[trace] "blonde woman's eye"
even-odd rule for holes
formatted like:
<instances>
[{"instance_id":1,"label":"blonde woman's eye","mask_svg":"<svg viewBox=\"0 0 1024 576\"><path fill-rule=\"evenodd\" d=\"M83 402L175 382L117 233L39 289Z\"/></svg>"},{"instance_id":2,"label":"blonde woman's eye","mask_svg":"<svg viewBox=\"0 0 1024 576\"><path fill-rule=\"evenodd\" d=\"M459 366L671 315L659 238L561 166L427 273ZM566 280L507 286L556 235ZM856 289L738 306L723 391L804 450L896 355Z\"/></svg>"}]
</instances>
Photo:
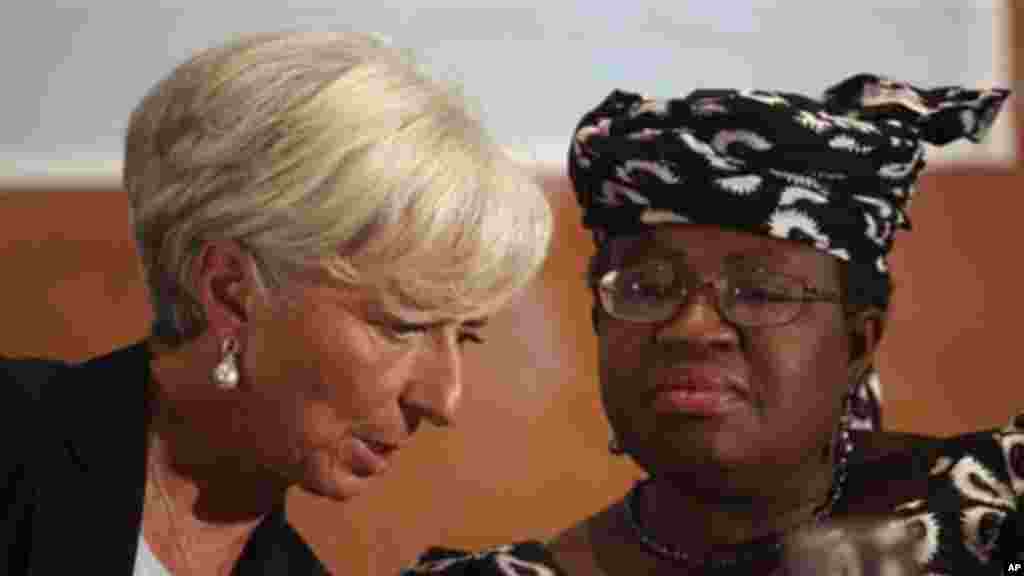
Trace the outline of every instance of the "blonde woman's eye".
<instances>
[{"instance_id":1,"label":"blonde woman's eye","mask_svg":"<svg viewBox=\"0 0 1024 576\"><path fill-rule=\"evenodd\" d=\"M478 334L474 332L461 332L458 336L458 343L463 344L467 342L470 342L478 344L483 344L486 340Z\"/></svg>"},{"instance_id":2,"label":"blonde woman's eye","mask_svg":"<svg viewBox=\"0 0 1024 576\"><path fill-rule=\"evenodd\" d=\"M429 326L424 324L409 323L392 318L373 319L369 323L375 327L382 335L393 341L400 342L408 341L426 332Z\"/></svg>"},{"instance_id":3,"label":"blonde woman's eye","mask_svg":"<svg viewBox=\"0 0 1024 576\"><path fill-rule=\"evenodd\" d=\"M406 338L418 334L424 333L429 329L429 325L399 322L394 322L390 324L390 331L399 337Z\"/></svg>"}]
</instances>

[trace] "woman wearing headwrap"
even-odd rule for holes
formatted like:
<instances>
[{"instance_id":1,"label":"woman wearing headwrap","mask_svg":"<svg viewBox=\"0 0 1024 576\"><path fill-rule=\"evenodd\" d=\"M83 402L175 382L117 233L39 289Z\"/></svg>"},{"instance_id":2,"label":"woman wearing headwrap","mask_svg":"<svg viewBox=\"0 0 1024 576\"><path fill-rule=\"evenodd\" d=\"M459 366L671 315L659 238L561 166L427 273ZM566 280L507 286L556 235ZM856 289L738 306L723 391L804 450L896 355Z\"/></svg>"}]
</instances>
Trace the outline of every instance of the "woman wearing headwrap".
<instances>
[{"instance_id":1,"label":"woman wearing headwrap","mask_svg":"<svg viewBox=\"0 0 1024 576\"><path fill-rule=\"evenodd\" d=\"M598 250L591 264L603 405L613 430L612 452L628 455L649 474L620 500L545 544L526 543L468 556L441 549L430 551L412 573L513 574L511 562L528 562L537 574L731 574L832 573L832 561L900 574L999 574L1021 545L1018 529L1024 482L1024 417L1003 428L944 440L865 430L877 416L871 365L885 328L891 285L886 262L896 231L910 229L907 208L924 161L924 143L942 145L963 137L977 142L990 126L1008 93L1002 90L922 89L870 75L857 75L827 90L821 100L778 91L699 90L681 99L655 100L618 90L581 119L570 149L569 173Z\"/></svg>"}]
</instances>

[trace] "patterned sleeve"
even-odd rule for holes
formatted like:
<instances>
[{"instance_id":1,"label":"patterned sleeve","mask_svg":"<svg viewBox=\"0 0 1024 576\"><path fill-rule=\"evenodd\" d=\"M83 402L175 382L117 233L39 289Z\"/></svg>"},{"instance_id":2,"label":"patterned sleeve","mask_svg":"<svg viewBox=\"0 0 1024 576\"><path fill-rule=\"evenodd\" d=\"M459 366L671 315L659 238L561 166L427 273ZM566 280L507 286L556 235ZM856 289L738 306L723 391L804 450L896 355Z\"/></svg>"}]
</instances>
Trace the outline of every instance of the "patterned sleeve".
<instances>
[{"instance_id":1,"label":"patterned sleeve","mask_svg":"<svg viewBox=\"0 0 1024 576\"><path fill-rule=\"evenodd\" d=\"M469 552L437 547L430 549L420 557L415 565L403 571L400 576L432 575L453 576L568 576L565 572L556 565L551 555L540 542L529 541L522 543L503 545L476 552Z\"/></svg>"},{"instance_id":2,"label":"patterned sleeve","mask_svg":"<svg viewBox=\"0 0 1024 576\"><path fill-rule=\"evenodd\" d=\"M1022 501L1024 497L1024 414L1004 428L974 433L944 440L929 469L929 486L926 498L901 505L896 510L918 542L914 547L917 562L924 573L946 575L975 574L993 576L1018 573L1008 566L1021 560Z\"/></svg>"},{"instance_id":3,"label":"patterned sleeve","mask_svg":"<svg viewBox=\"0 0 1024 576\"><path fill-rule=\"evenodd\" d=\"M944 439L934 439L914 449L914 463L907 467L899 463L885 470L871 471L882 477L891 474L927 474L926 488L916 497L894 507L894 517L875 523L850 524L848 531L840 523L797 542L797 562L838 554L847 562L878 561L905 563L906 571L893 573L935 576L1002 576L1024 573L1024 420L1024 413L1003 428L981 431Z\"/></svg>"},{"instance_id":4,"label":"patterned sleeve","mask_svg":"<svg viewBox=\"0 0 1024 576\"><path fill-rule=\"evenodd\" d=\"M1015 514L1011 521L1004 525L999 544L1007 561L1024 565L1024 414L1018 414L1009 425L996 433L996 438L1000 443L1005 460L1010 482L1010 487L1015 498Z\"/></svg>"}]
</instances>

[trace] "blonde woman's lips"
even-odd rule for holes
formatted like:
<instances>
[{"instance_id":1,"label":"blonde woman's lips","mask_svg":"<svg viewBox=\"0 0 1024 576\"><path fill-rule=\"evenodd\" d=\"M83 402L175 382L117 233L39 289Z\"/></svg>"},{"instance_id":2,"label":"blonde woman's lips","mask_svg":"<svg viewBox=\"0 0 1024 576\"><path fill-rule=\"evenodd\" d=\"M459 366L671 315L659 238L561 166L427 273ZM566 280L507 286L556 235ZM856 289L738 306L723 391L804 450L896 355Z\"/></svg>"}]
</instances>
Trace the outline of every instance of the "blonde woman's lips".
<instances>
[{"instance_id":1,"label":"blonde woman's lips","mask_svg":"<svg viewBox=\"0 0 1024 576\"><path fill-rule=\"evenodd\" d=\"M366 477L382 473L388 468L390 454L394 453L394 448L370 439L353 436L353 454L352 469L357 476Z\"/></svg>"}]
</instances>

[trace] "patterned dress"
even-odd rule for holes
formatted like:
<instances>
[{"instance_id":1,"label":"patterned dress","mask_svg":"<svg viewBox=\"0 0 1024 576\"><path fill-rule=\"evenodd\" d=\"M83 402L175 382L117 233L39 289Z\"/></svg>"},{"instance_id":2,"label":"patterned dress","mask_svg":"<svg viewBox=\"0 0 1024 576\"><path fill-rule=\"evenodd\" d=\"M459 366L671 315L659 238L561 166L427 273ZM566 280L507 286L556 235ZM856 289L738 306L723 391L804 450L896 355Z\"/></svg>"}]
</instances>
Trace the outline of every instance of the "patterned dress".
<instances>
[{"instance_id":1,"label":"patterned dress","mask_svg":"<svg viewBox=\"0 0 1024 576\"><path fill-rule=\"evenodd\" d=\"M946 439L911 437L885 453L853 460L846 492L835 509L835 517L886 514L891 520L879 529L879 538L895 525L913 535L913 574L972 576L1024 574L1024 518L1020 510L1024 496L1024 415L1019 416L1005 428L972 433ZM416 565L403 572L403 576L426 575L562 576L567 574L540 542L525 542L472 553L434 547L421 557Z\"/></svg>"}]
</instances>

